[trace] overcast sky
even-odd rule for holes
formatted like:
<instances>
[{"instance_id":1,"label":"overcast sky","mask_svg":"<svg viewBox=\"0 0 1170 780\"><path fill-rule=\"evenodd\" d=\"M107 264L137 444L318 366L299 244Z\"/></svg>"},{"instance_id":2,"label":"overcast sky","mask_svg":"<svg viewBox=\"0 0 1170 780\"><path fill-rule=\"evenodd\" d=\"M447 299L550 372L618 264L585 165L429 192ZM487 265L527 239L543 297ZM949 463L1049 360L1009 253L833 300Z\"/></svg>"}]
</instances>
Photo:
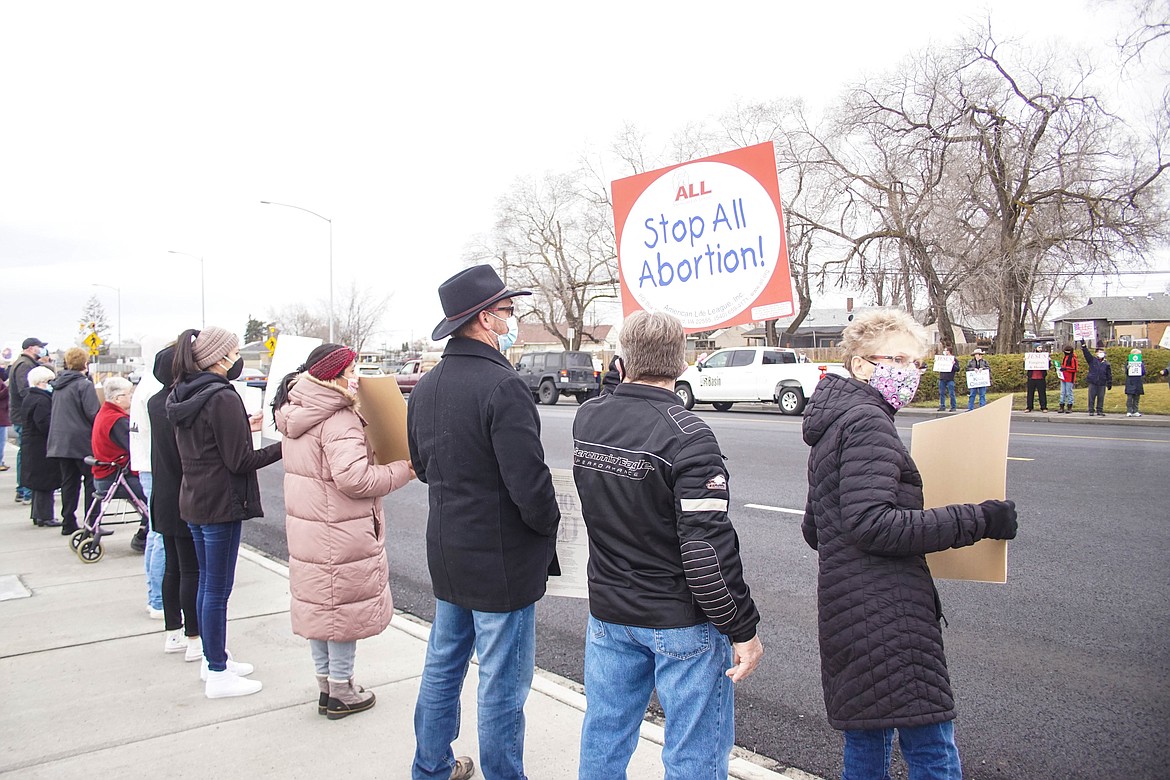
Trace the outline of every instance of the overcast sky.
<instances>
[{"instance_id":1,"label":"overcast sky","mask_svg":"<svg viewBox=\"0 0 1170 780\"><path fill-rule=\"evenodd\" d=\"M98 283L121 288L121 337L172 336L200 323L200 263L168 249L205 258L207 322L242 332L248 314L260 319L289 303L323 301L328 295L329 224L307 213L260 203L261 199L295 204L332 219L334 285L339 297L352 281L392 297L389 313L372 346L426 336L442 315L435 288L456 270L474 235L491 230L495 201L517 177L570 168L586 149L605 149L627 120L663 140L684 123L717 114L734 101L799 96L816 106L862 75L889 69L916 47L951 41L989 8L998 35L1034 46L1103 47L1122 29L1126 7L1051 0L997 0L979 5L930 1L792 3L768 2L411 3L339 2L222 3L25 2L0 3L0 291L0 346L13 346L33 334L59 347L73 342L85 301L98 293L117 339L118 294Z\"/></svg>"}]
</instances>

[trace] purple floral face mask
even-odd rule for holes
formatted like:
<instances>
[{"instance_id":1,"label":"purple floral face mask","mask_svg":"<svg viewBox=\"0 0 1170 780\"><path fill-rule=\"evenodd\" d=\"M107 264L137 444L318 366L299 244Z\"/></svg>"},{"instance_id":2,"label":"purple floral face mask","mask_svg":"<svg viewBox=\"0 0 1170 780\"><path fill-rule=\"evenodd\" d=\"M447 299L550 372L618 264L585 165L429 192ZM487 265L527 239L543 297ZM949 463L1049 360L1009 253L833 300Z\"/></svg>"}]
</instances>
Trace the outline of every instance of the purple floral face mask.
<instances>
[{"instance_id":1,"label":"purple floral face mask","mask_svg":"<svg viewBox=\"0 0 1170 780\"><path fill-rule=\"evenodd\" d=\"M898 410L910 403L914 398L920 382L920 373L915 366L900 367L883 363L876 363L874 372L869 379L869 384L876 389L893 409Z\"/></svg>"}]
</instances>

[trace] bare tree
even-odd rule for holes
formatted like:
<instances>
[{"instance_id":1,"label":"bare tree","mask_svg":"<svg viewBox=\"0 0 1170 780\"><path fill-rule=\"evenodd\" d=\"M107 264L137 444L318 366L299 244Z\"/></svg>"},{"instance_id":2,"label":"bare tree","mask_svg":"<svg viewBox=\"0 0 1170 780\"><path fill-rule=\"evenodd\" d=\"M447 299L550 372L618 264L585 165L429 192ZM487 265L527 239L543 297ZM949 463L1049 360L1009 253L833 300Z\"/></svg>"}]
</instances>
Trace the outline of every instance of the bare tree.
<instances>
[{"instance_id":1,"label":"bare tree","mask_svg":"<svg viewBox=\"0 0 1170 780\"><path fill-rule=\"evenodd\" d=\"M1021 342L1025 323L1051 288L1043 284L1043 270L1055 264L1067 273L1091 273L1139 262L1142 253L1166 239L1160 176L1165 168L1156 149L1148 155L1086 87L1088 74L1048 61L1009 68L990 33L985 31L968 43L915 56L893 74L855 87L837 110L832 132L812 134L822 155L819 164L836 172L847 183L835 222L809 220L851 243L841 260L829 263L841 276L857 278L881 302L897 301L911 312L916 308L915 291L922 290L941 332L949 333L952 296L984 301L999 314L997 350L1009 351Z\"/></svg>"},{"instance_id":2,"label":"bare tree","mask_svg":"<svg viewBox=\"0 0 1170 780\"><path fill-rule=\"evenodd\" d=\"M369 289L359 288L357 281L351 281L347 292L335 298L335 336L339 342L360 352L369 339L380 331L380 326L391 299L391 295L378 295ZM327 340L329 333L328 305L322 301L312 307L300 301L278 310L269 310L268 319L280 332Z\"/></svg>"},{"instance_id":3,"label":"bare tree","mask_svg":"<svg viewBox=\"0 0 1170 780\"><path fill-rule=\"evenodd\" d=\"M589 314L597 301L617 298L617 267L612 221L608 208L608 195L582 184L583 172L576 174L547 174L543 177L518 180L510 193L499 199L495 232L468 251L469 260L493 262L508 285L533 290L533 297L521 303L526 318L534 320L560 340L565 349L579 349L587 329L592 325Z\"/></svg>"},{"instance_id":4,"label":"bare tree","mask_svg":"<svg viewBox=\"0 0 1170 780\"><path fill-rule=\"evenodd\" d=\"M284 307L278 310L269 310L268 319L277 329L281 333L314 338L327 339L329 330L325 309L317 311L302 303L298 302Z\"/></svg>"},{"instance_id":5,"label":"bare tree","mask_svg":"<svg viewBox=\"0 0 1170 780\"><path fill-rule=\"evenodd\" d=\"M349 346L358 352L362 351L367 341L380 330L380 325L391 300L391 295L378 295L368 288L360 288L355 280L350 283L348 291L338 302L336 317L336 334L340 342Z\"/></svg>"}]
</instances>

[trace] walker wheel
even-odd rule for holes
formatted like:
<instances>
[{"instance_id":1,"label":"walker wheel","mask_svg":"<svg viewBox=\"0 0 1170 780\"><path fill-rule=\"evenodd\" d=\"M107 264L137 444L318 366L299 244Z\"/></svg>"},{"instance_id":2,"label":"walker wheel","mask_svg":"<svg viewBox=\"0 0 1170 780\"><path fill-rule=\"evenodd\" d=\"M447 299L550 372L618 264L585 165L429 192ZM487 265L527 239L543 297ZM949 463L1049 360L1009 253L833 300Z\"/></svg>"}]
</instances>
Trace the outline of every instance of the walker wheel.
<instances>
[{"instance_id":1,"label":"walker wheel","mask_svg":"<svg viewBox=\"0 0 1170 780\"><path fill-rule=\"evenodd\" d=\"M78 555L81 561L85 563L95 563L101 560L104 554L104 550L99 542L94 539L88 539L83 541L78 549Z\"/></svg>"},{"instance_id":2,"label":"walker wheel","mask_svg":"<svg viewBox=\"0 0 1170 780\"><path fill-rule=\"evenodd\" d=\"M71 537L70 544L75 553L77 552L82 542L86 537L88 532L84 530L77 530Z\"/></svg>"}]
</instances>

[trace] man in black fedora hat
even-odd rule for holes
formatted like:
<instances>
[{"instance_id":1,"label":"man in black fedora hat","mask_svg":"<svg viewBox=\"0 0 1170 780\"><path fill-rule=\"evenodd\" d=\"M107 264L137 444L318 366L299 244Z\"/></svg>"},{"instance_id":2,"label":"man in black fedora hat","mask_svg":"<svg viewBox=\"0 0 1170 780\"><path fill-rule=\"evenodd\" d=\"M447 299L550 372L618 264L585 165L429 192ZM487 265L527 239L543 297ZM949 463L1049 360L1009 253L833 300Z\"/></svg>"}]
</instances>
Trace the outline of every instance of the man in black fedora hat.
<instances>
[{"instance_id":1,"label":"man in black fedora hat","mask_svg":"<svg viewBox=\"0 0 1170 780\"><path fill-rule=\"evenodd\" d=\"M480 760L486 778L523 778L524 706L532 680L535 657L535 602L544 595L547 576L556 567L555 538L560 516L540 437L540 420L530 390L499 350L499 338L509 330L507 321L514 313L513 299L530 292L509 290L492 267L479 264L454 275L438 288L445 316L431 334L435 341L451 336L440 362L420 379L408 406L408 439L413 468L429 491L427 554L436 606L414 718L416 738L413 778L467 778L475 772L471 758L454 757L451 746L459 731L459 696L472 652L477 651L480 668L478 726Z\"/></svg>"}]
</instances>

